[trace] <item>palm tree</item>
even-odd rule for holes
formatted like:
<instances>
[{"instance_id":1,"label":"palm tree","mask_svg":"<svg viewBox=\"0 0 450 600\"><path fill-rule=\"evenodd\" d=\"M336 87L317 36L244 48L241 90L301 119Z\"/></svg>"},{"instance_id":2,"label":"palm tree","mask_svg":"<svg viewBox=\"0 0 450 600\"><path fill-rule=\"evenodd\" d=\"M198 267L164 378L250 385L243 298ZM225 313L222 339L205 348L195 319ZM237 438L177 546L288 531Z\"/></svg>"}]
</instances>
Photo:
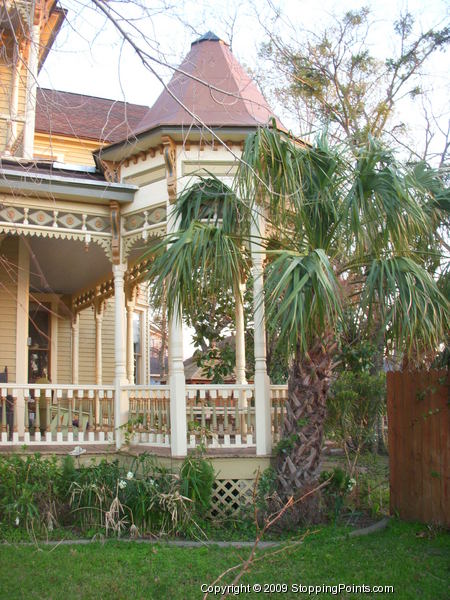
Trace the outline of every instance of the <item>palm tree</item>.
<instances>
[{"instance_id":1,"label":"palm tree","mask_svg":"<svg viewBox=\"0 0 450 600\"><path fill-rule=\"evenodd\" d=\"M257 211L264 211L268 225L266 238L258 240L266 253L264 302L269 333L276 334L279 345L290 358L287 408L277 460L278 475L281 493L290 495L315 480L319 466L328 391L333 377L337 344L345 306L352 305L363 325L383 333L384 343L409 356L419 357L424 349L438 347L448 327L448 301L439 290L429 272L430 258L439 256L431 221L439 214L438 201L442 203L443 188L431 170L403 167L397 163L392 154L373 140L356 152L348 153L342 148L330 149L324 136L312 146L296 143L275 129L260 129L247 138L233 194L216 180L201 182L182 195L176 208L181 229L159 245L150 272L156 295L168 277L168 307L180 305L187 311L203 294L212 295L218 289L230 289L236 294L249 269L248 257L243 248L248 247L251 217Z\"/></svg>"},{"instance_id":2,"label":"palm tree","mask_svg":"<svg viewBox=\"0 0 450 600\"><path fill-rule=\"evenodd\" d=\"M242 241L248 237L249 223L249 207L238 199L235 193L216 177L212 177L202 178L180 196L174 208L175 218L178 223L178 230L150 249L147 254L154 258L148 273L148 278L153 283L150 290L151 300L156 307L161 306L165 297L169 318L182 306L183 314L192 315L197 313L199 300L203 297L211 299L226 290L236 297L240 296L240 285L249 275L249 259Z\"/></svg>"}]
</instances>

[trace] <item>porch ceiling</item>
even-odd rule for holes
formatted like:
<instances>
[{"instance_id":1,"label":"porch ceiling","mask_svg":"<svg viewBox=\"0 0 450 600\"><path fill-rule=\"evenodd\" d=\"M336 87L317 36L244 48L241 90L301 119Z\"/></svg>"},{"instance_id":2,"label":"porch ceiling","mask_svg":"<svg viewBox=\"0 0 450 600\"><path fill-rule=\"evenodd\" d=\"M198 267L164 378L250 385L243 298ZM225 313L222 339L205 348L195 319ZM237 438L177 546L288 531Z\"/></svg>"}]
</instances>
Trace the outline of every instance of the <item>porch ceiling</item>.
<instances>
[{"instance_id":1,"label":"porch ceiling","mask_svg":"<svg viewBox=\"0 0 450 600\"><path fill-rule=\"evenodd\" d=\"M34 291L63 294L73 294L93 285L111 274L112 267L102 248L95 243L91 242L87 251L83 242L74 240L30 238L27 240L30 250L30 289Z\"/></svg>"}]
</instances>

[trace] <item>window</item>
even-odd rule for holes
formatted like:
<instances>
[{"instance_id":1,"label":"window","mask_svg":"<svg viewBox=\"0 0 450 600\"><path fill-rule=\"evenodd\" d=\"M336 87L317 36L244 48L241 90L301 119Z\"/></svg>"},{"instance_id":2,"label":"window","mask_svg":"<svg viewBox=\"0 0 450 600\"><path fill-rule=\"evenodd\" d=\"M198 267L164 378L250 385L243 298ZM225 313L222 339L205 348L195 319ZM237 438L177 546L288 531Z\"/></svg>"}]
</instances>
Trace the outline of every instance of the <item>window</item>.
<instances>
[{"instance_id":1,"label":"window","mask_svg":"<svg viewBox=\"0 0 450 600\"><path fill-rule=\"evenodd\" d=\"M28 366L28 375L29 381L33 382L42 377L49 377L50 359L50 305L30 302L29 311Z\"/></svg>"},{"instance_id":2,"label":"window","mask_svg":"<svg viewBox=\"0 0 450 600\"><path fill-rule=\"evenodd\" d=\"M133 339L134 361L134 380L137 385L143 383L142 364L142 312L134 312L133 317Z\"/></svg>"}]
</instances>

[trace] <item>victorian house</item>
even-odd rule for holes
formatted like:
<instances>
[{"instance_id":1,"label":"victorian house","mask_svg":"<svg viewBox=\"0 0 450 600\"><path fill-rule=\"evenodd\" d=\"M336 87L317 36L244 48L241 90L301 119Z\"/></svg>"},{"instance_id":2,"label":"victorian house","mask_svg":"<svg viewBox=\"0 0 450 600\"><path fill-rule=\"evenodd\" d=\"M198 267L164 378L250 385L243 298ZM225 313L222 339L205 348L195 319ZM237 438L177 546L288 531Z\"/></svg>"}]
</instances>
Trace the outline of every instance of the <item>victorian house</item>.
<instances>
[{"instance_id":1,"label":"victorian house","mask_svg":"<svg viewBox=\"0 0 450 600\"><path fill-rule=\"evenodd\" d=\"M210 32L193 42L186 57L152 108L36 87L38 73L66 16L54 0L5 1L0 10L2 49L0 56L0 382L1 432L0 449L26 446L68 451L72 446L118 448L125 444L178 458L202 441L213 454L247 458L252 461L245 474L222 463L223 479L250 480L256 465L265 466L279 430L285 386L271 386L266 373L263 306L255 301L255 376L252 384L245 382L245 355L242 307L236 307L236 384L186 384L183 367L181 314L169 323L169 357L167 382L154 381L151 371L152 329L149 319L145 278L147 260L144 253L151 239L175 230L170 211L179 193L203 174L212 173L231 186L246 135L274 118L266 101L232 53L228 45ZM256 252L253 257L254 286L262 286L262 256Z\"/></svg>"}]
</instances>

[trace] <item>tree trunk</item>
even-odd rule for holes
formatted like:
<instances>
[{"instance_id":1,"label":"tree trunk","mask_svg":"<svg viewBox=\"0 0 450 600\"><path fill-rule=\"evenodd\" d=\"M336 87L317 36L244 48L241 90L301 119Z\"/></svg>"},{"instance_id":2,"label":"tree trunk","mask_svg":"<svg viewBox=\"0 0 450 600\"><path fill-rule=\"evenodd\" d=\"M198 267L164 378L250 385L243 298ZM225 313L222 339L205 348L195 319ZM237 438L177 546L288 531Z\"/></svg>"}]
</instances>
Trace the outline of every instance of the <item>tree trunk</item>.
<instances>
[{"instance_id":1,"label":"tree trunk","mask_svg":"<svg viewBox=\"0 0 450 600\"><path fill-rule=\"evenodd\" d=\"M282 430L282 438L277 459L277 472L281 495L286 496L295 495L301 489L312 482L318 475L323 439L323 432L326 415L326 403L332 375L333 365L332 357L334 353L335 344L318 341L312 347L307 357L298 353L289 373L288 388L288 398L285 417Z\"/></svg>"}]
</instances>

